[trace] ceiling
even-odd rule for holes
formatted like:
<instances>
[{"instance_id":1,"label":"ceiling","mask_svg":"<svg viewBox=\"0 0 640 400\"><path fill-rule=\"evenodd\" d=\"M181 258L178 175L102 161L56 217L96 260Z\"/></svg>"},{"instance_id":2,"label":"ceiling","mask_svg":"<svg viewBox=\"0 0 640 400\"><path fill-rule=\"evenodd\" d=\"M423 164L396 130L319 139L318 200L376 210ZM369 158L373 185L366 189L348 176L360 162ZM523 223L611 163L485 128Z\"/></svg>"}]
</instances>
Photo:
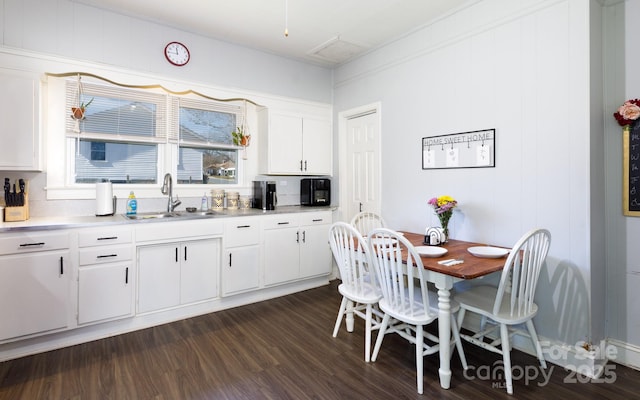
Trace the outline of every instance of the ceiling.
<instances>
[{"instance_id":1,"label":"ceiling","mask_svg":"<svg viewBox=\"0 0 640 400\"><path fill-rule=\"evenodd\" d=\"M73 0L73 1L122 14L151 21L185 31L282 56L329 67L337 65L400 37L478 0L177 0ZM289 34L285 36L285 27Z\"/></svg>"}]
</instances>

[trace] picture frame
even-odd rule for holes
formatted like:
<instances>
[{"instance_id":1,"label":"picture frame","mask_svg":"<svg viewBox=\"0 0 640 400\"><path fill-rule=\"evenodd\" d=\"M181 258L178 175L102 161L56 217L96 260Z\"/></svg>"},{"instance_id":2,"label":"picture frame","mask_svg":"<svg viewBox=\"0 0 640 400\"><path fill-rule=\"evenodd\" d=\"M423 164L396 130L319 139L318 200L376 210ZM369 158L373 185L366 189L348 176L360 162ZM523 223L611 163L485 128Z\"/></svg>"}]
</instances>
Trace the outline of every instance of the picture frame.
<instances>
[{"instance_id":1,"label":"picture frame","mask_svg":"<svg viewBox=\"0 0 640 400\"><path fill-rule=\"evenodd\" d=\"M495 167L495 143L496 129L485 129L479 130L427 137L422 138L422 170L440 169L461 168L491 168Z\"/></svg>"}]
</instances>

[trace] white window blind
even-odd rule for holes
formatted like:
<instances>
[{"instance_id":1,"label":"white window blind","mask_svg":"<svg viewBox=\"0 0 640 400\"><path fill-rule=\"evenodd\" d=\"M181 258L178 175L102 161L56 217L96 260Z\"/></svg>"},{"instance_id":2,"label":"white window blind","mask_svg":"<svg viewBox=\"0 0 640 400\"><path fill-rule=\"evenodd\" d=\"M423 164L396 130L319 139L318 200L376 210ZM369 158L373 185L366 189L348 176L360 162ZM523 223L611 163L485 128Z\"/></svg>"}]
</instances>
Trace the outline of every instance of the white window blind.
<instances>
[{"instance_id":1,"label":"white window blind","mask_svg":"<svg viewBox=\"0 0 640 400\"><path fill-rule=\"evenodd\" d=\"M68 81L66 87L66 102L69 115L66 124L67 136L77 137L80 131L80 136L85 139L96 139L116 142L165 143L167 139L167 96L146 91L130 90L122 88L83 83L79 89L77 81ZM91 101L85 112L85 118L81 120L76 120L71 117L71 108Z\"/></svg>"}]
</instances>

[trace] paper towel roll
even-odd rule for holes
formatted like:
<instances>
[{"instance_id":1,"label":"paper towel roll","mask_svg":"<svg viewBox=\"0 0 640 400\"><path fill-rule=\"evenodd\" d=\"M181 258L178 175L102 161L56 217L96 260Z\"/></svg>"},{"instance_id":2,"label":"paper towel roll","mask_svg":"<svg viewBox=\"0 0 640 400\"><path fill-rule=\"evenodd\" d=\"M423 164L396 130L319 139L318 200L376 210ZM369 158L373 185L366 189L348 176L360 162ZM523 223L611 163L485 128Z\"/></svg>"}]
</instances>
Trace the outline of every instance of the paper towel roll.
<instances>
[{"instance_id":1,"label":"paper towel roll","mask_svg":"<svg viewBox=\"0 0 640 400\"><path fill-rule=\"evenodd\" d=\"M96 215L101 216L114 215L113 202L113 197L112 182L101 182L96 184Z\"/></svg>"}]
</instances>

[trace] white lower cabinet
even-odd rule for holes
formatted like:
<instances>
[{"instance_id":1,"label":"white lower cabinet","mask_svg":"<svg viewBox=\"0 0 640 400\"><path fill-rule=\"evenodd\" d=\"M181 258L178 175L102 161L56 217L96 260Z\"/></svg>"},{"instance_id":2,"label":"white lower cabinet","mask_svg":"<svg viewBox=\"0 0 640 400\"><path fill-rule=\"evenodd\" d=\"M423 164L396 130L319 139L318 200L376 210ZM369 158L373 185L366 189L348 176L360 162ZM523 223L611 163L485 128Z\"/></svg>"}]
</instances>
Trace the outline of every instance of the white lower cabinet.
<instances>
[{"instance_id":1,"label":"white lower cabinet","mask_svg":"<svg viewBox=\"0 0 640 400\"><path fill-rule=\"evenodd\" d=\"M303 239L300 245L300 276L303 278L330 274L332 269L332 256L328 238L331 221L331 213L316 213L308 215L301 216L301 229L303 233Z\"/></svg>"},{"instance_id":2,"label":"white lower cabinet","mask_svg":"<svg viewBox=\"0 0 640 400\"><path fill-rule=\"evenodd\" d=\"M225 248L222 265L222 295L226 296L260 288L260 238L261 228L260 219L256 218L233 218L225 223L225 227L224 244Z\"/></svg>"},{"instance_id":3,"label":"white lower cabinet","mask_svg":"<svg viewBox=\"0 0 640 400\"><path fill-rule=\"evenodd\" d=\"M73 318L72 300L74 268L69 252L69 235L66 231L48 234L29 233L3 236L0 243L0 341L15 340L24 336L45 333L69 327Z\"/></svg>"},{"instance_id":4,"label":"white lower cabinet","mask_svg":"<svg viewBox=\"0 0 640 400\"><path fill-rule=\"evenodd\" d=\"M133 316L133 287L132 280L134 271L131 262L125 263L114 263L81 267L79 271L79 284L78 323L83 324Z\"/></svg>"},{"instance_id":5,"label":"white lower cabinet","mask_svg":"<svg viewBox=\"0 0 640 400\"><path fill-rule=\"evenodd\" d=\"M78 239L79 253L78 302L78 324L86 324L134 316L134 306L135 270L133 262L134 247L132 241L132 228L111 228L96 230L92 229L79 231Z\"/></svg>"},{"instance_id":6,"label":"white lower cabinet","mask_svg":"<svg viewBox=\"0 0 640 400\"><path fill-rule=\"evenodd\" d=\"M138 312L142 313L159 310L213 298L218 296L218 275L220 264L220 256L221 248L220 239L205 239L164 244L138 246Z\"/></svg>"},{"instance_id":7,"label":"white lower cabinet","mask_svg":"<svg viewBox=\"0 0 640 400\"><path fill-rule=\"evenodd\" d=\"M296 214L285 214L272 217L264 221L264 275L265 285L273 285L306 278L331 274L331 254L328 242L328 233L331 222L331 212L326 212L312 212Z\"/></svg>"}]
</instances>

